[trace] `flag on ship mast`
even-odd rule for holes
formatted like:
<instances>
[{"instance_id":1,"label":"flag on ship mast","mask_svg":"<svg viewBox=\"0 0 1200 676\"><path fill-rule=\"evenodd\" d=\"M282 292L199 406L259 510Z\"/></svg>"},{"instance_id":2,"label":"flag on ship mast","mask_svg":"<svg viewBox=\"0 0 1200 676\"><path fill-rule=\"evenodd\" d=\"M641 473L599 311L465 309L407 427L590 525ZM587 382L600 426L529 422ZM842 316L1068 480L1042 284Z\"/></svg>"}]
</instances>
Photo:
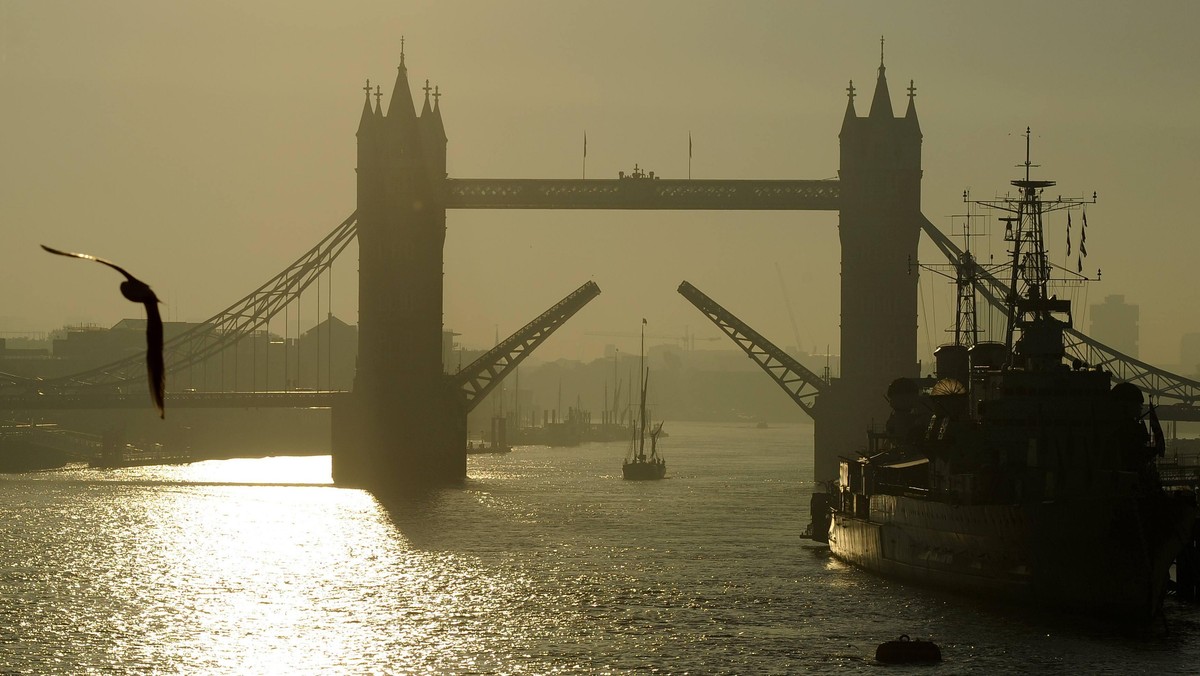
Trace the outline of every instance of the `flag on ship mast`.
<instances>
[{"instance_id":1,"label":"flag on ship mast","mask_svg":"<svg viewBox=\"0 0 1200 676\"><path fill-rule=\"evenodd\" d=\"M692 136L689 130L689 152L688 171L688 175L689 181L692 176L691 172L691 168L693 149Z\"/></svg>"},{"instance_id":2,"label":"flag on ship mast","mask_svg":"<svg viewBox=\"0 0 1200 676\"><path fill-rule=\"evenodd\" d=\"M1068 216L1066 234L1066 255L1069 259L1071 252L1071 216L1069 211Z\"/></svg>"},{"instance_id":3,"label":"flag on ship mast","mask_svg":"<svg viewBox=\"0 0 1200 676\"><path fill-rule=\"evenodd\" d=\"M1087 252L1085 244L1086 240L1086 226L1087 228L1086 212L1084 209L1082 217L1083 222L1081 228L1081 233L1079 245L1079 250L1083 257L1087 257Z\"/></svg>"}]
</instances>

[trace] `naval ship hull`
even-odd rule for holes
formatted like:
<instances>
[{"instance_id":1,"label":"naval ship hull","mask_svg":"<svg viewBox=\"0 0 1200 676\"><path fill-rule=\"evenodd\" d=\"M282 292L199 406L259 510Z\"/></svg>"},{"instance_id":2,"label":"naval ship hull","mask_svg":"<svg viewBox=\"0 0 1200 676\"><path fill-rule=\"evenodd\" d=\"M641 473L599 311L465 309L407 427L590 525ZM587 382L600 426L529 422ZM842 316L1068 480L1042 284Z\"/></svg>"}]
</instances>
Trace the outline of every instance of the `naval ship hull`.
<instances>
[{"instance_id":1,"label":"naval ship hull","mask_svg":"<svg viewBox=\"0 0 1200 676\"><path fill-rule=\"evenodd\" d=\"M960 505L892 495L873 495L866 514L833 513L828 542L832 555L857 567L898 580L965 593L1099 615L1136 624L1151 621L1159 612L1168 584L1170 566L1189 536L1195 507L1166 495L1150 498L1104 498L1018 505Z\"/></svg>"}]
</instances>

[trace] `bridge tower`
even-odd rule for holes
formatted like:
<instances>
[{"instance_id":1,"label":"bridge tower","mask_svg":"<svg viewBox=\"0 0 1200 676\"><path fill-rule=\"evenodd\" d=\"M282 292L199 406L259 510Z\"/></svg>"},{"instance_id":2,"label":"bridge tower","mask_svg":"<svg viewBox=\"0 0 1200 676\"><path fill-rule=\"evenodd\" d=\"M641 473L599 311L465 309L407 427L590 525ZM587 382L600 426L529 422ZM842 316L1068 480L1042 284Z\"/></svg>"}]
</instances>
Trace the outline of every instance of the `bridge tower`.
<instances>
[{"instance_id":1,"label":"bridge tower","mask_svg":"<svg viewBox=\"0 0 1200 676\"><path fill-rule=\"evenodd\" d=\"M884 396L890 383L898 377L917 377L917 276L918 244L922 220L920 200L922 136L915 107L915 89L910 82L907 111L901 118L893 114L885 72L881 40L881 58L873 100L868 115L860 118L855 111L853 82L848 89L849 99L840 133L840 209L839 232L841 244L841 378L817 401L816 454L816 479L836 479L838 455L846 455L865 446L867 428L885 423L890 411Z\"/></svg>"},{"instance_id":2,"label":"bridge tower","mask_svg":"<svg viewBox=\"0 0 1200 676\"><path fill-rule=\"evenodd\" d=\"M419 117L413 104L403 52L386 116L376 87L374 107L369 82L358 129L357 208L359 248L359 341L357 369L351 403L333 411L333 478L337 484L381 488L402 485L441 483L463 479L466 474L466 413L442 367L443 261L446 219L442 189L446 174L446 140L438 98L426 81L424 103Z\"/></svg>"}]
</instances>

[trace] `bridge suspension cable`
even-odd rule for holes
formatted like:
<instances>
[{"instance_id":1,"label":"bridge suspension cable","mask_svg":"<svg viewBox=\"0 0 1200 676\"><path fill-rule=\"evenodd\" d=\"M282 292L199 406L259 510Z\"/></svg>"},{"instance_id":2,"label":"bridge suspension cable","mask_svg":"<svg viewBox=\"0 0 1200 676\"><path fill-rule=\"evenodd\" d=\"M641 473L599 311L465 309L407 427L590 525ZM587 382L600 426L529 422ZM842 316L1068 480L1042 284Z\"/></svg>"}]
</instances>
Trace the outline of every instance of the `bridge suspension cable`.
<instances>
[{"instance_id":1,"label":"bridge suspension cable","mask_svg":"<svg viewBox=\"0 0 1200 676\"><path fill-rule=\"evenodd\" d=\"M330 268L333 262L356 236L357 215L355 211L314 247L259 287L213 317L164 342L164 360L169 374L200 363L236 343L268 322L270 318L298 298L304 290ZM113 384L145 379L145 357L139 354L80 373L44 381L38 386L63 387Z\"/></svg>"},{"instance_id":2,"label":"bridge suspension cable","mask_svg":"<svg viewBox=\"0 0 1200 676\"><path fill-rule=\"evenodd\" d=\"M1174 399L1191 405L1200 400L1200 382L1177 375L1134 358L1105 345L1072 327L1067 327L1064 333L1064 344L1068 354L1084 363L1108 370L1117 381L1133 383L1152 397ZM992 306L1002 311L1008 310L1004 300L1010 293L1009 286L978 265L975 271L975 289ZM952 264L959 266L963 252L926 217L922 215L921 228Z\"/></svg>"}]
</instances>

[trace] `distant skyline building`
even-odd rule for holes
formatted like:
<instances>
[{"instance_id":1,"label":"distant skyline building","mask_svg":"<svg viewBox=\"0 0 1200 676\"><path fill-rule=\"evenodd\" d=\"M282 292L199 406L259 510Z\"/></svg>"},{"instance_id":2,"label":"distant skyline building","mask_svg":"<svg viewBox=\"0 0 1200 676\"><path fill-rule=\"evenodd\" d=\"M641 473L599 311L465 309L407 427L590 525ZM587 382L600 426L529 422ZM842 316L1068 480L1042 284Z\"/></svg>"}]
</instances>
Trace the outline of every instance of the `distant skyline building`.
<instances>
[{"instance_id":1,"label":"distant skyline building","mask_svg":"<svg viewBox=\"0 0 1200 676\"><path fill-rule=\"evenodd\" d=\"M1116 350L1135 358L1139 358L1139 322L1140 306L1125 302L1125 295L1115 294L1106 297L1102 303L1089 306L1090 320L1088 335Z\"/></svg>"},{"instance_id":2,"label":"distant skyline building","mask_svg":"<svg viewBox=\"0 0 1200 676\"><path fill-rule=\"evenodd\" d=\"M1194 376L1200 373L1200 333L1186 333L1182 336L1180 350L1181 375L1189 375Z\"/></svg>"}]
</instances>

